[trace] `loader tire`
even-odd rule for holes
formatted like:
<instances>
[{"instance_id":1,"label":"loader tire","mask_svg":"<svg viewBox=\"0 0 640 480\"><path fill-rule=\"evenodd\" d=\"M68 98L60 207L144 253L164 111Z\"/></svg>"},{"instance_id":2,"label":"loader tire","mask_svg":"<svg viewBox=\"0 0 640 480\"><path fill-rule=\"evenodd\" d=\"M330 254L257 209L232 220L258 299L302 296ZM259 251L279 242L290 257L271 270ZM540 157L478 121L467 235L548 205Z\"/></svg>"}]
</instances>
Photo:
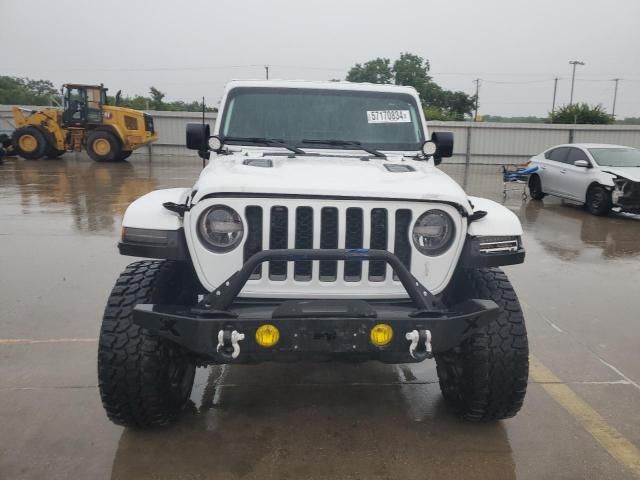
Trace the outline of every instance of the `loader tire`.
<instances>
[{"instance_id":1,"label":"loader tire","mask_svg":"<svg viewBox=\"0 0 640 480\"><path fill-rule=\"evenodd\" d=\"M146 427L166 425L177 416L186 404L192 389L195 371L195 362L183 348L132 323L132 313L136 304L147 303L161 303L185 305L194 305L198 299L190 266L184 263L164 260L149 260L131 263L118 278L109 298L105 310L100 333L98 355L98 369L99 389L103 405L110 420L119 425L130 427Z\"/></svg>"},{"instance_id":2,"label":"loader tire","mask_svg":"<svg viewBox=\"0 0 640 480\"><path fill-rule=\"evenodd\" d=\"M88 154L94 161L107 162L118 161L122 150L122 146L120 140L111 132L104 130L95 130L88 134L86 142L86 149Z\"/></svg>"},{"instance_id":3,"label":"loader tire","mask_svg":"<svg viewBox=\"0 0 640 480\"><path fill-rule=\"evenodd\" d=\"M124 150L120 152L120 155L119 155L117 160L122 161L126 160L132 153L132 151L124 151Z\"/></svg>"},{"instance_id":4,"label":"loader tire","mask_svg":"<svg viewBox=\"0 0 640 480\"><path fill-rule=\"evenodd\" d=\"M53 147L50 147L47 151L45 156L49 159L56 159L58 158L65 153L65 150L59 150Z\"/></svg>"},{"instance_id":5,"label":"loader tire","mask_svg":"<svg viewBox=\"0 0 640 480\"><path fill-rule=\"evenodd\" d=\"M523 314L516 294L506 275L498 267L456 272L453 296L460 300L468 298L492 299L499 307L499 315L495 321L474 333L460 345L446 352L435 355L440 386L444 398L464 419L475 422L499 420L515 416L523 405L527 386L529 366L527 334Z\"/></svg>"},{"instance_id":6,"label":"loader tire","mask_svg":"<svg viewBox=\"0 0 640 480\"><path fill-rule=\"evenodd\" d=\"M17 128L12 135L12 143L14 152L18 155L29 160L36 160L41 158L46 154L48 146L47 140L43 132L33 126Z\"/></svg>"}]
</instances>

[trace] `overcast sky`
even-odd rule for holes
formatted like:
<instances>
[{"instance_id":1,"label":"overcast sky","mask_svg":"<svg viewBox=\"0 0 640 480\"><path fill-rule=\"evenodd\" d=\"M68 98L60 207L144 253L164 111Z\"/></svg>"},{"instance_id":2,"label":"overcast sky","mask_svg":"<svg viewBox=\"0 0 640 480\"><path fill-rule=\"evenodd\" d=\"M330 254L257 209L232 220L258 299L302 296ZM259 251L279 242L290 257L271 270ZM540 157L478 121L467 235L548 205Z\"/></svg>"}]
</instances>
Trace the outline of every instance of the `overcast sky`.
<instances>
[{"instance_id":1,"label":"overcast sky","mask_svg":"<svg viewBox=\"0 0 640 480\"><path fill-rule=\"evenodd\" d=\"M122 89L125 94L146 94L151 84L165 92L169 100L193 100L205 95L211 105L218 101L224 84L232 78L264 78L264 64L270 64L270 78L293 79L343 79L351 65L380 56L395 59L403 50L429 59L434 80L445 88L474 93L473 78L481 78L480 114L517 115L545 115L551 108L554 77L560 77L557 103L562 104L569 101L571 68L567 61L577 59L587 64L578 68L574 100L602 104L610 112L613 98L613 78L620 78L616 117L640 116L640 0L393 0L281 0L155 1L113 0L102 2L55 0L0 0L0 43L3 53L0 74L51 80L58 86L64 82L104 83L113 92Z\"/></svg>"}]
</instances>

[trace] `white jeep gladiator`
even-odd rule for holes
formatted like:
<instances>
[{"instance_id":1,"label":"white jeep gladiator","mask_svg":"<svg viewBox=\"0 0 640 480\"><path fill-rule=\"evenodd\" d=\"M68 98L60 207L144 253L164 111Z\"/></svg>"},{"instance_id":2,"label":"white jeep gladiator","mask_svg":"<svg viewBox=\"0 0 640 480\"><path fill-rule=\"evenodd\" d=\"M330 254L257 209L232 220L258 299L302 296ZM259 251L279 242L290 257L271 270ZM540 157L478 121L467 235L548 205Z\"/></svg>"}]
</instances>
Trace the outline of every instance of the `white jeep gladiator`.
<instances>
[{"instance_id":1,"label":"white jeep gladiator","mask_svg":"<svg viewBox=\"0 0 640 480\"><path fill-rule=\"evenodd\" d=\"M446 400L467 420L495 420L514 416L522 406L528 379L528 343L522 311L512 285L498 266L524 262L521 223L511 211L493 201L467 196L461 187L436 166L453 152L453 135L443 131L429 136L419 97L413 87L327 82L233 81L226 87L213 133L205 123L187 125L187 146L209 161L193 187L152 191L132 203L124 214L120 254L151 259L130 264L116 282L105 309L99 342L98 368L101 397L109 419L118 424L138 427L168 424L188 401L196 366L281 361L327 360L409 363L435 358L441 389Z\"/></svg>"}]
</instances>

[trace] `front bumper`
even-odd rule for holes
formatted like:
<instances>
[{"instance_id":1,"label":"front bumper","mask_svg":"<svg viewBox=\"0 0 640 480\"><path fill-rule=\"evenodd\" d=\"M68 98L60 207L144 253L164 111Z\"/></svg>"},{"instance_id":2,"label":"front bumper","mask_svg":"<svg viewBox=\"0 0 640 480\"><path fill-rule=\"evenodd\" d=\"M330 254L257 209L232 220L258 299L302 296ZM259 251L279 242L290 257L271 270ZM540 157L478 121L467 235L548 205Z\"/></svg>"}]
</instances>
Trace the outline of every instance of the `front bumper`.
<instances>
[{"instance_id":1,"label":"front bumper","mask_svg":"<svg viewBox=\"0 0 640 480\"><path fill-rule=\"evenodd\" d=\"M400 363L421 361L435 353L446 351L457 345L479 328L483 327L496 318L499 307L491 300L468 300L458 305L446 306L428 292L411 274L395 255L383 250L267 250L256 254L237 272L210 294L196 307L144 304L135 306L133 319L134 323L174 342L202 358L204 362L227 363L247 363L263 361L291 361L305 359L376 360L391 363ZM236 299L238 294L258 264L272 260L322 260L383 260L391 265L410 297L408 301L318 300L288 300L280 302ZM265 323L275 326L280 332L280 340L272 347L261 347L256 340L256 330ZM380 347L370 341L371 328L380 323L385 323L394 330L390 343ZM419 345L411 351L412 341L405 336L414 331L420 333L422 338L429 331L430 344ZM233 346L229 343L233 332L244 335L244 339L235 342Z\"/></svg>"},{"instance_id":2,"label":"front bumper","mask_svg":"<svg viewBox=\"0 0 640 480\"><path fill-rule=\"evenodd\" d=\"M640 182L627 181L623 179L618 181L616 187L612 192L612 198L613 206L623 212L634 213L640 213Z\"/></svg>"}]
</instances>

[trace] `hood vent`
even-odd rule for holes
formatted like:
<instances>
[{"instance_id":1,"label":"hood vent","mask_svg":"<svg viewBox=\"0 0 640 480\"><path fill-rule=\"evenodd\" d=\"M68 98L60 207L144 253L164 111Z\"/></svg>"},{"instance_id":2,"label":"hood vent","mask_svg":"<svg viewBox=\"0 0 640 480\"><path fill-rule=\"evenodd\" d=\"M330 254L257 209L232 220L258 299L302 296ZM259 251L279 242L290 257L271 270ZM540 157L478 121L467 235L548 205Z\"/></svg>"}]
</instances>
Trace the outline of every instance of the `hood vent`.
<instances>
[{"instance_id":1,"label":"hood vent","mask_svg":"<svg viewBox=\"0 0 640 480\"><path fill-rule=\"evenodd\" d=\"M403 164L398 164L386 163L388 164L384 164L384 166L389 172L396 173L414 172L415 170L412 166Z\"/></svg>"},{"instance_id":2,"label":"hood vent","mask_svg":"<svg viewBox=\"0 0 640 480\"><path fill-rule=\"evenodd\" d=\"M260 158L251 158L243 160L243 165L265 168L272 168L273 164L272 160L268 159Z\"/></svg>"}]
</instances>

